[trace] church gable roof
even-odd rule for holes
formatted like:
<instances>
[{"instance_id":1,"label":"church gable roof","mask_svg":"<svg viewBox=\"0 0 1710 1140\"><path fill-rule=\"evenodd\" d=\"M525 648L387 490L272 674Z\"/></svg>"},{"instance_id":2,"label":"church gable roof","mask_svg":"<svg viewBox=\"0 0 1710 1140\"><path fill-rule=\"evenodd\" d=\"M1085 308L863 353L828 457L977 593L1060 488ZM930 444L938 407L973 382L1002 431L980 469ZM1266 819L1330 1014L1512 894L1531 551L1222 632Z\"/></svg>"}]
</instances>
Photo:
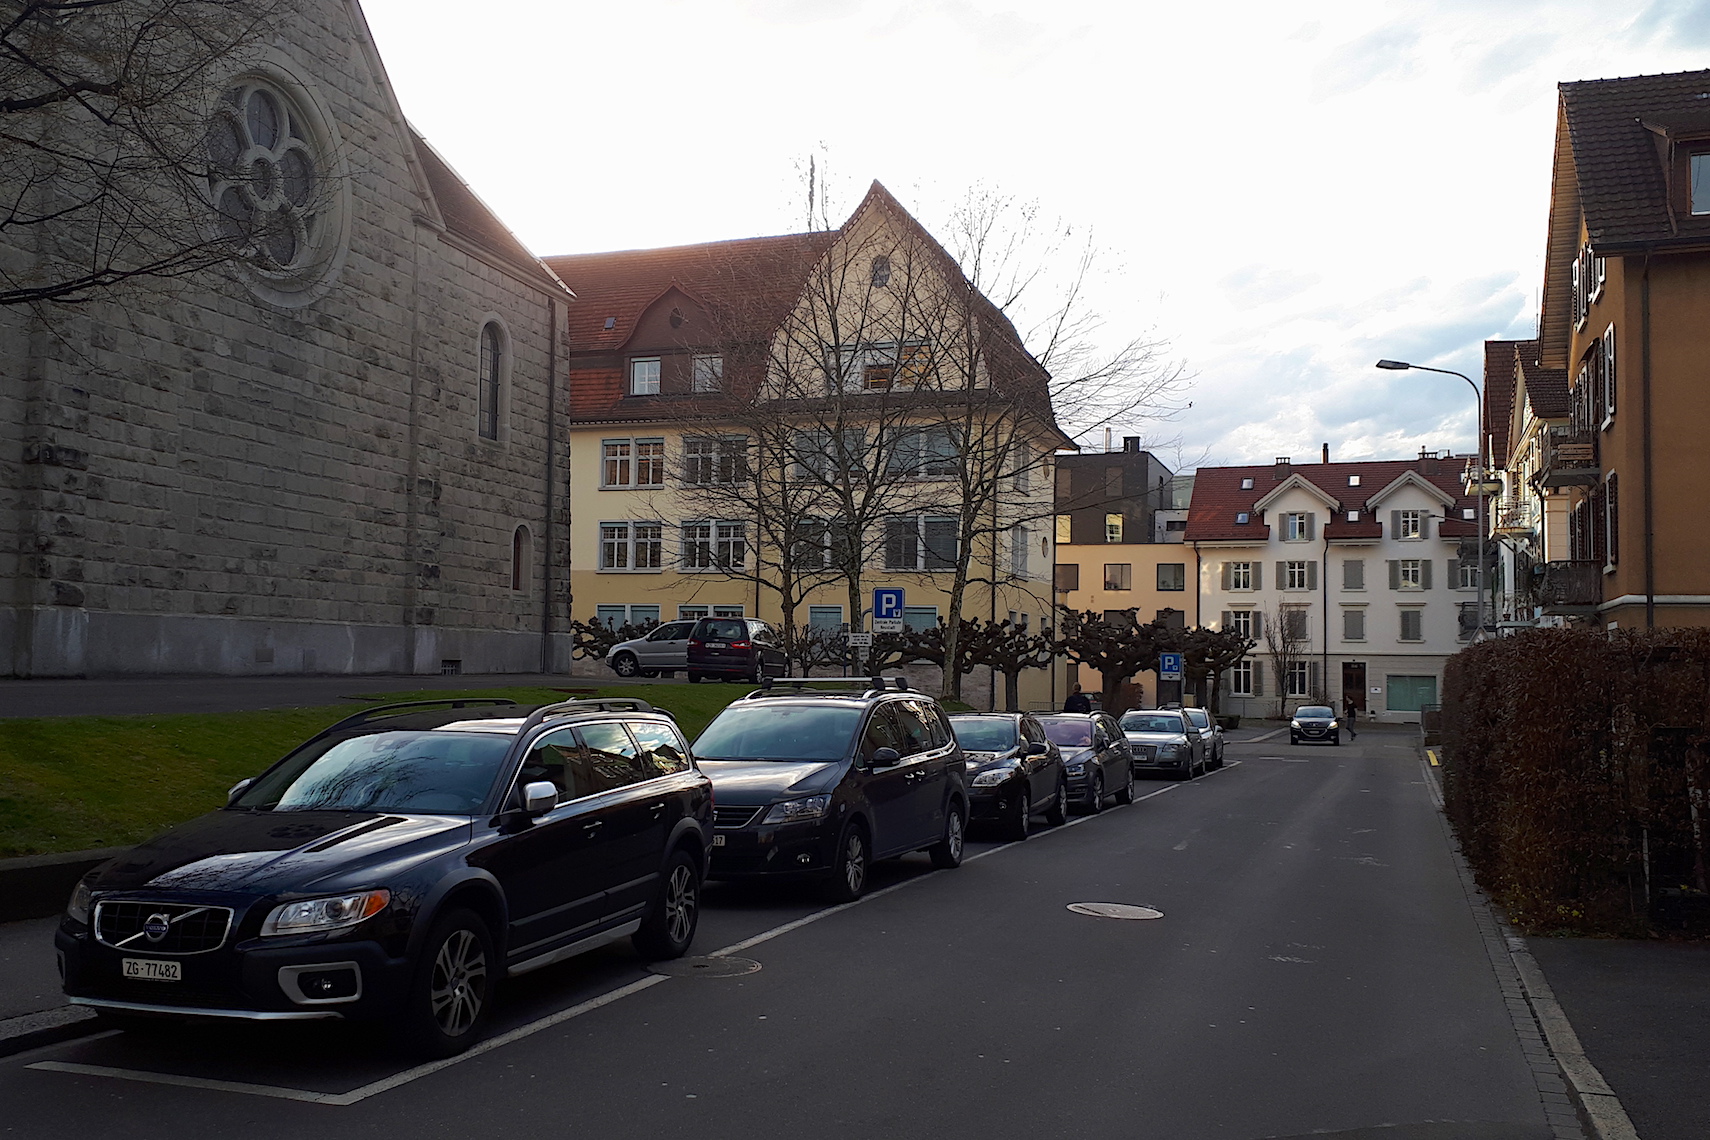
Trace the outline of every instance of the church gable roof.
<instances>
[{"instance_id":1,"label":"church gable roof","mask_svg":"<svg viewBox=\"0 0 1710 1140\"><path fill-rule=\"evenodd\" d=\"M424 137L411 127L410 136L429 188L448 233L467 242L504 262L507 266L545 288L561 293L566 292L565 283L539 259L534 256Z\"/></svg>"}]
</instances>

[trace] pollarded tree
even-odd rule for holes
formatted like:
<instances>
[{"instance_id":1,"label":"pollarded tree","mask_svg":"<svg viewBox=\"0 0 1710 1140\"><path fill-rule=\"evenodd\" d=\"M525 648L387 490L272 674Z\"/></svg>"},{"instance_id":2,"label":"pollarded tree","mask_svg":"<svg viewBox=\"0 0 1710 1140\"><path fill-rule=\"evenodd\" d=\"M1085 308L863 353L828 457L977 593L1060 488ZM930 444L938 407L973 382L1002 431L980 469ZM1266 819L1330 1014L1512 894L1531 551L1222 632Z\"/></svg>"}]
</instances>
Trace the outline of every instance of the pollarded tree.
<instances>
[{"instance_id":1,"label":"pollarded tree","mask_svg":"<svg viewBox=\"0 0 1710 1140\"><path fill-rule=\"evenodd\" d=\"M1121 685L1142 671L1157 670L1160 652L1167 651L1180 631L1170 629L1158 621L1139 623L1134 609L1121 611L1122 617L1115 620L1094 611L1079 612L1061 606L1058 634L1052 646L1055 652L1066 655L1072 661L1099 671L1103 679L1103 708L1112 709L1119 703Z\"/></svg>"}]
</instances>

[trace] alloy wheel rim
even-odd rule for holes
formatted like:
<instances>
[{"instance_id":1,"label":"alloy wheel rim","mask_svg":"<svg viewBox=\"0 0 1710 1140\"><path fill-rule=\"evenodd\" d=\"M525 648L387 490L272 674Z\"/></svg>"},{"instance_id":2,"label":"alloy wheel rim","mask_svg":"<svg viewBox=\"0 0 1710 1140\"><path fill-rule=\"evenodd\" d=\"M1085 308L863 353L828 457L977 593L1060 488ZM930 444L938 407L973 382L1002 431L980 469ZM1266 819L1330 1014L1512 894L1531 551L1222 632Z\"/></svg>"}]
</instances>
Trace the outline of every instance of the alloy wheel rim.
<instances>
[{"instance_id":1,"label":"alloy wheel rim","mask_svg":"<svg viewBox=\"0 0 1710 1140\"><path fill-rule=\"evenodd\" d=\"M430 1005L435 1021L446 1035L456 1037L468 1031L480 1014L484 1002L487 968L485 953L474 933L467 929L457 929L442 944L435 959L430 988Z\"/></svg>"},{"instance_id":2,"label":"alloy wheel rim","mask_svg":"<svg viewBox=\"0 0 1710 1140\"><path fill-rule=\"evenodd\" d=\"M865 867L864 845L859 833L852 831L846 845L844 872L849 891L853 893L858 893L864 881Z\"/></svg>"},{"instance_id":3,"label":"alloy wheel rim","mask_svg":"<svg viewBox=\"0 0 1710 1140\"><path fill-rule=\"evenodd\" d=\"M692 929L698 900L692 873L688 866L679 864L672 872L667 884L665 908L669 936L673 944L686 943Z\"/></svg>"},{"instance_id":4,"label":"alloy wheel rim","mask_svg":"<svg viewBox=\"0 0 1710 1140\"><path fill-rule=\"evenodd\" d=\"M1056 811L1059 816L1066 814L1068 806L1068 797L1066 785L1060 783L1057 788L1056 805Z\"/></svg>"},{"instance_id":5,"label":"alloy wheel rim","mask_svg":"<svg viewBox=\"0 0 1710 1140\"><path fill-rule=\"evenodd\" d=\"M1030 816L1027 790L1023 789L1018 796L1018 825L1020 833L1024 835L1028 832L1030 825Z\"/></svg>"},{"instance_id":6,"label":"alloy wheel rim","mask_svg":"<svg viewBox=\"0 0 1710 1140\"><path fill-rule=\"evenodd\" d=\"M947 840L950 853L953 860L959 860L962 854L963 842L963 829L960 811L952 810L947 825Z\"/></svg>"}]
</instances>

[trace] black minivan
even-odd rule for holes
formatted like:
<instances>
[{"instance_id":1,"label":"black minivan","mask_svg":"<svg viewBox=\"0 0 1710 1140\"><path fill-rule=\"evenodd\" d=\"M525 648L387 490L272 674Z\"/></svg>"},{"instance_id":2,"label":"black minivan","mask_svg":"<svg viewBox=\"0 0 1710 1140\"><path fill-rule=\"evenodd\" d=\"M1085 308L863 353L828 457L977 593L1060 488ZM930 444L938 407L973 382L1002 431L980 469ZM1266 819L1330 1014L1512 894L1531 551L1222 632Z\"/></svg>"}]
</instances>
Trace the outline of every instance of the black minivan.
<instances>
[{"instance_id":1,"label":"black minivan","mask_svg":"<svg viewBox=\"0 0 1710 1140\"><path fill-rule=\"evenodd\" d=\"M831 901L848 902L865 893L871 861L925 849L936 867L953 868L961 863L968 808L964 778L966 759L940 707L932 697L908 690L904 678L849 679L862 691L829 691L839 679L790 679L791 688L770 686L732 703L716 716L695 742L697 762L713 783L716 805L710 876L717 878L808 878L820 880Z\"/></svg>"},{"instance_id":2,"label":"black minivan","mask_svg":"<svg viewBox=\"0 0 1710 1140\"><path fill-rule=\"evenodd\" d=\"M687 679L696 683L704 678L748 680L758 683L765 677L778 677L787 673L787 657L772 628L763 621L748 618L709 617L699 619L689 636L686 660Z\"/></svg>"},{"instance_id":3,"label":"black minivan","mask_svg":"<svg viewBox=\"0 0 1710 1140\"><path fill-rule=\"evenodd\" d=\"M645 958L679 957L693 940L712 827L711 789L672 718L637 700L570 701L531 710L495 700L417 701L365 710L330 727L255 778L233 787L227 806L181 825L94 869L78 884L55 936L68 1000L126 1026L157 1016L252 1020L375 1019L389 1022L412 1047L433 1057L459 1053L479 1038L498 982L627 936Z\"/></svg>"}]
</instances>

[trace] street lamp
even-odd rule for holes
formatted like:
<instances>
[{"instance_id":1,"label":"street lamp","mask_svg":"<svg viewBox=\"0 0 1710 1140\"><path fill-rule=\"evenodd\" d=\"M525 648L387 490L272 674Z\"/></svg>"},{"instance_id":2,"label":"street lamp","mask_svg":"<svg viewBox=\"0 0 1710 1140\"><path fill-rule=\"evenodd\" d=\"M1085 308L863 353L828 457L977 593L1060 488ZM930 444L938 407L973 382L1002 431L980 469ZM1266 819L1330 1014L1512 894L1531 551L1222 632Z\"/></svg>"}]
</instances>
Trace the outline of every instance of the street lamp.
<instances>
[{"instance_id":1,"label":"street lamp","mask_svg":"<svg viewBox=\"0 0 1710 1140\"><path fill-rule=\"evenodd\" d=\"M1485 630L1485 521L1484 496L1486 473L1484 412L1482 394L1477 384L1463 373L1404 362L1384 359L1377 362L1376 367L1382 370L1417 370L1456 376L1468 383L1474 393L1478 417L1476 505L1478 581L1477 624L1478 633L1481 638Z\"/></svg>"}]
</instances>

